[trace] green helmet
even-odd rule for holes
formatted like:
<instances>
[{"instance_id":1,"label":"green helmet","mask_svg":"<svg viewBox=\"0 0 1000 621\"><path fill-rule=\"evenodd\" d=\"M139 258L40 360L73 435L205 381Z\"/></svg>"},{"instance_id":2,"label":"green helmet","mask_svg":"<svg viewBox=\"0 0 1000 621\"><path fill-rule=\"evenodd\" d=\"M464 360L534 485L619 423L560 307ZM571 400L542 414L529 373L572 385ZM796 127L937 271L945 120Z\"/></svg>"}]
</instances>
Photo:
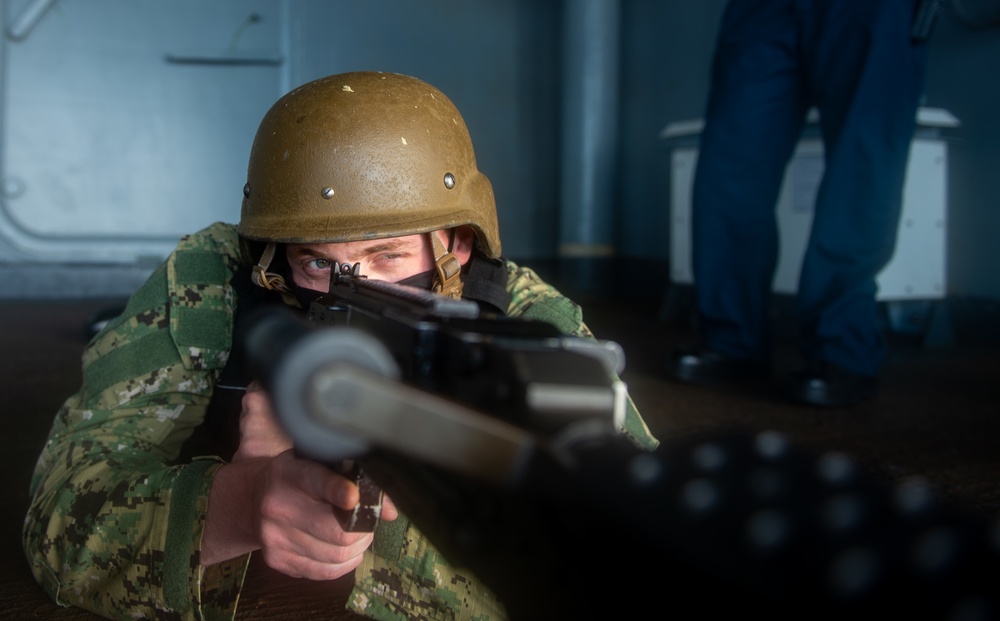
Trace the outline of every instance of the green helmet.
<instances>
[{"instance_id":1,"label":"green helmet","mask_svg":"<svg viewBox=\"0 0 1000 621\"><path fill-rule=\"evenodd\" d=\"M494 195L489 180L477 168L472 142L462 116L449 98L436 88L416 78L392 73L358 72L327 76L296 88L277 101L263 117L252 146L238 232L246 240L285 243L327 243L395 237L467 225L474 229L484 253L496 259L501 253Z\"/></svg>"}]
</instances>

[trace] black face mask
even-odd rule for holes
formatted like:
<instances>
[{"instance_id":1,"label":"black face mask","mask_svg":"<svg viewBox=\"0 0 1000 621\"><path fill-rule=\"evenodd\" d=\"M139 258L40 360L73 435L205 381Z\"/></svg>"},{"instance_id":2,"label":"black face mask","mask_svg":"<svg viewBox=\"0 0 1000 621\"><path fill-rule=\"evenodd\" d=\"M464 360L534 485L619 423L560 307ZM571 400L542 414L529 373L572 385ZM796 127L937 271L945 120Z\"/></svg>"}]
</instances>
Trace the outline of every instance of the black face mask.
<instances>
[{"instance_id":1,"label":"black face mask","mask_svg":"<svg viewBox=\"0 0 1000 621\"><path fill-rule=\"evenodd\" d=\"M435 271L432 269L406 278L397 282L397 284L404 285L426 290L431 290L433 286Z\"/></svg>"},{"instance_id":2,"label":"black face mask","mask_svg":"<svg viewBox=\"0 0 1000 621\"><path fill-rule=\"evenodd\" d=\"M296 299L303 310L308 311L312 304L314 302L326 294L320 291L302 287L296 284L293 284L293 289Z\"/></svg>"}]
</instances>

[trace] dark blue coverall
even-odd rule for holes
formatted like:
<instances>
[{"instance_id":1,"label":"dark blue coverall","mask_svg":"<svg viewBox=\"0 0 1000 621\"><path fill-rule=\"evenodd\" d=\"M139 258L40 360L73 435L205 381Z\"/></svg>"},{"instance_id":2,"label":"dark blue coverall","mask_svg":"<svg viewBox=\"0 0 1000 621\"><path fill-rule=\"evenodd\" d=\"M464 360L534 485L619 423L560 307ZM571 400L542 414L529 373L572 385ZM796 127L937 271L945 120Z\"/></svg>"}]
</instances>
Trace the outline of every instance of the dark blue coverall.
<instances>
[{"instance_id":1,"label":"dark blue coverall","mask_svg":"<svg viewBox=\"0 0 1000 621\"><path fill-rule=\"evenodd\" d=\"M826 164L814 207L814 219L797 290L797 319L804 360L831 363L858 376L876 376L887 352L876 304L876 276L893 255L901 206L905 171L926 69L926 43L911 40L911 23L918 0L730 0L725 9L715 53L708 106L693 189L693 265L701 335L705 346L736 358L766 361L769 356L769 299L779 246L775 209L784 171L798 141L809 107L818 108Z\"/></svg>"}]
</instances>

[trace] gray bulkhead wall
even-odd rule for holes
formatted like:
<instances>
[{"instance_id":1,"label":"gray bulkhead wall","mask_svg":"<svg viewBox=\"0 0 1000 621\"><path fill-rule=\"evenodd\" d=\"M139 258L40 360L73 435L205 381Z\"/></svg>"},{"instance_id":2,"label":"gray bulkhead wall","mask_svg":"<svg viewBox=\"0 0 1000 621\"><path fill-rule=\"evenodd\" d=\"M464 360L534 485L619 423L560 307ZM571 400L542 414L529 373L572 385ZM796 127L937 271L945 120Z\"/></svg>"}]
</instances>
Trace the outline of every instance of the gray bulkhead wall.
<instances>
[{"instance_id":1,"label":"gray bulkhead wall","mask_svg":"<svg viewBox=\"0 0 1000 621\"><path fill-rule=\"evenodd\" d=\"M287 2L244 0L238 2L94 0L4 0L0 9L0 114L0 269L0 298L109 297L128 295L169 252L181 236L217 220L237 220L247 156L256 126L269 105L287 88Z\"/></svg>"},{"instance_id":2,"label":"gray bulkhead wall","mask_svg":"<svg viewBox=\"0 0 1000 621\"><path fill-rule=\"evenodd\" d=\"M0 298L111 297L128 295L166 255L181 236L217 220L237 222L248 151L258 122L270 105L291 87L332 72L385 69L418 76L442 88L462 110L476 144L479 165L494 182L506 255L529 259L555 253L558 202L558 46L561 4L518 0L458 3L443 0L344 2L320 0L178 0L169 2L149 0L1 0L0 85L0 191Z\"/></svg>"},{"instance_id":3,"label":"gray bulkhead wall","mask_svg":"<svg viewBox=\"0 0 1000 621\"><path fill-rule=\"evenodd\" d=\"M434 83L451 96L462 111L475 141L480 168L490 177L496 190L505 254L528 263L599 261L606 255L665 278L669 247L669 151L657 134L669 123L701 116L707 89L710 57L724 0L485 0L472 2L389 0L334 2L327 0L0 0L0 297L108 297L128 294L165 255L181 235L215 220L236 221L252 132L269 105L292 86L332 72L375 68L410 73ZM948 109L962 121L961 135L952 149L949 178L949 283L957 292L1000 298L1000 248L991 241L1000 224L998 175L1000 86L994 75L1000 53L1000 29L967 24L946 6L934 34L926 104Z\"/></svg>"}]
</instances>

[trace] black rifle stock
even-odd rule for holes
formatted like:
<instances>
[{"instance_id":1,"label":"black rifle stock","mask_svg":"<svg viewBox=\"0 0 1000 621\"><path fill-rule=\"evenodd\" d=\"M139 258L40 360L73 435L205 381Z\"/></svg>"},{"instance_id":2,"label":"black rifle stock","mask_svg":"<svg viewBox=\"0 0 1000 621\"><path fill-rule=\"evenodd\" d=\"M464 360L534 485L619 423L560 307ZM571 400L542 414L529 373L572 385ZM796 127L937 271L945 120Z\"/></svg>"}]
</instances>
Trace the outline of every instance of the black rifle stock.
<instances>
[{"instance_id":1,"label":"black rifle stock","mask_svg":"<svg viewBox=\"0 0 1000 621\"><path fill-rule=\"evenodd\" d=\"M346 269L333 277L330 293L312 305L307 322L283 313L264 316L247 340L250 356L300 454L325 463L353 465L371 477L357 479L367 491L385 489L396 504L454 565L468 567L502 599L513 619L644 618L666 616L665 610L694 611L705 618L764 612L773 619L998 618L999 530L938 503L927 487L910 481L893 489L865 475L847 455L811 455L774 432L727 430L666 442L655 452L642 451L613 430L624 409L623 354L613 343L567 338L543 324L480 316L476 306L360 277ZM377 497L345 519L355 528L371 528L379 518Z\"/></svg>"}]
</instances>

